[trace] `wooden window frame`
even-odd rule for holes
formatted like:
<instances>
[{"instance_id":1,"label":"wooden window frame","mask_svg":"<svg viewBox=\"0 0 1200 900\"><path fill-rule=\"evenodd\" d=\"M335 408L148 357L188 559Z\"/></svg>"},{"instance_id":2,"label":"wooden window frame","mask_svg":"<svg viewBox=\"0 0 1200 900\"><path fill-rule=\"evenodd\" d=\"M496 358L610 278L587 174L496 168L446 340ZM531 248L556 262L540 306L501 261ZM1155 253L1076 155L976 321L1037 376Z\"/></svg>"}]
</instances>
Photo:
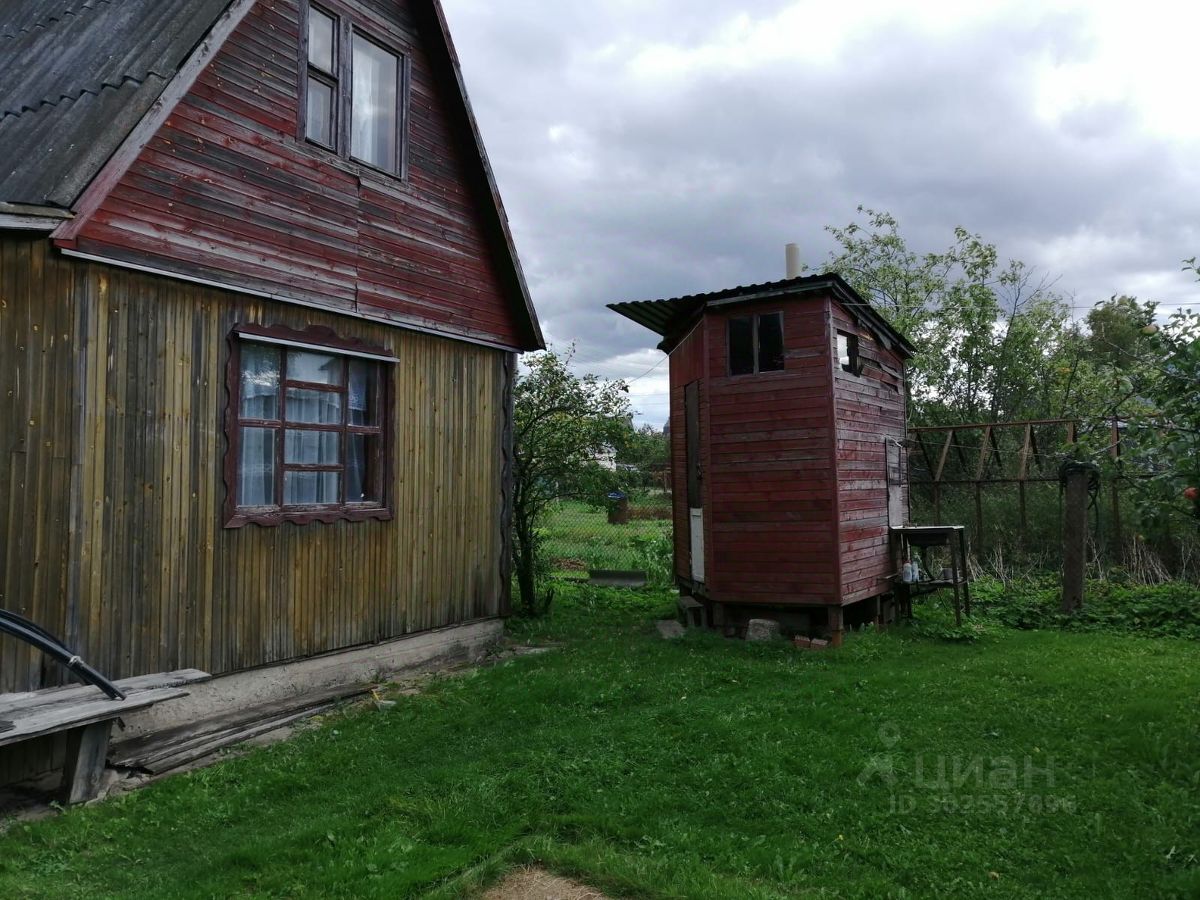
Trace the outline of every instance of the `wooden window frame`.
<instances>
[{"instance_id":1,"label":"wooden window frame","mask_svg":"<svg viewBox=\"0 0 1200 900\"><path fill-rule=\"evenodd\" d=\"M302 95L300 109L300 136L307 142L331 152L338 153L342 131L341 118L344 46L342 36L341 16L319 4L305 4L305 13L301 31ZM332 89L331 130L333 144L327 144L308 136L308 97L309 83L313 80L319 81ZM313 8L333 21L333 72L327 72L311 62L309 51L309 23Z\"/></svg>"},{"instance_id":2,"label":"wooden window frame","mask_svg":"<svg viewBox=\"0 0 1200 900\"><path fill-rule=\"evenodd\" d=\"M238 528L253 524L273 527L288 522L298 524L392 520L391 497L394 480L393 368L397 359L384 348L341 339L332 330L316 327L301 332L282 326L238 325L230 332L225 423L227 446L224 469L226 492L224 510L225 528ZM241 416L241 349L246 343L278 347L281 356L277 419L269 420ZM276 432L274 478L276 505L253 507L239 505L239 463L243 428L271 429ZM343 397L341 422L336 425L288 422L286 415L287 391L291 388L337 393ZM284 505L285 472L331 472L340 472L340 496L337 504ZM335 465L286 463L286 432L305 431L339 434L339 462ZM348 444L354 434L377 438L367 465L377 499L363 502L348 502L345 497ZM374 425L357 426L349 423L349 372L351 360L362 359L375 366ZM287 353L292 350L340 357L343 366L341 386L297 381L287 377Z\"/></svg>"},{"instance_id":3,"label":"wooden window frame","mask_svg":"<svg viewBox=\"0 0 1200 900\"><path fill-rule=\"evenodd\" d=\"M860 376L863 370L860 353L859 338L857 334L839 329L835 330L835 358L838 368L845 373L855 376ZM840 340L846 337L849 362L845 364L841 364Z\"/></svg>"},{"instance_id":4,"label":"wooden window frame","mask_svg":"<svg viewBox=\"0 0 1200 900\"><path fill-rule=\"evenodd\" d=\"M408 180L411 60L409 55L377 32L360 24L349 11L332 0L317 2L301 0L299 69L300 75L298 139L307 145L335 155L344 163L402 181ZM382 167L353 155L351 146L353 106L353 42L355 34L398 58L396 149L391 168ZM335 87L333 116L334 146L329 146L308 137L307 126L309 78L313 78ZM309 62L309 17L313 8L332 18L335 24L334 51L336 72L331 76Z\"/></svg>"},{"instance_id":5,"label":"wooden window frame","mask_svg":"<svg viewBox=\"0 0 1200 900\"><path fill-rule=\"evenodd\" d=\"M784 373L786 369L786 342L784 338L784 317L782 309L773 311L739 316L731 316L727 319L726 338L727 374L731 377L746 377ZM783 363L780 367L765 370L761 368L760 339L760 330L759 323L763 318L779 317L781 342L783 353ZM735 320L740 321L750 320L751 324L753 363L753 372L733 373L732 342L730 336L732 324Z\"/></svg>"}]
</instances>

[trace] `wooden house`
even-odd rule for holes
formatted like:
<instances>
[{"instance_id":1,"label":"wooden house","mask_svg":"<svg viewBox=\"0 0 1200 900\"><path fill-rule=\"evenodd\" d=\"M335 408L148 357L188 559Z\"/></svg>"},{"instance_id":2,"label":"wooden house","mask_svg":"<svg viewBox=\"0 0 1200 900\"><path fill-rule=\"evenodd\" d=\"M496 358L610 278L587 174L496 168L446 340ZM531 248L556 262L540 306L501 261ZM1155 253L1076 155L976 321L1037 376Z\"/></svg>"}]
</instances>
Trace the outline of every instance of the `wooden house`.
<instances>
[{"instance_id":1,"label":"wooden house","mask_svg":"<svg viewBox=\"0 0 1200 900\"><path fill-rule=\"evenodd\" d=\"M779 618L796 630L842 632L845 608L860 616L878 614L874 601L890 592L893 569L888 527L906 524L902 442L906 439L905 366L913 347L838 275L820 275L673 299L612 304L611 309L659 334L670 361L671 447L674 490L675 573L681 591L704 604L709 623L733 630L755 617Z\"/></svg>"},{"instance_id":2,"label":"wooden house","mask_svg":"<svg viewBox=\"0 0 1200 900\"><path fill-rule=\"evenodd\" d=\"M392 659L406 640L443 648L496 636L507 609L510 404L516 353L542 347L542 338L438 0L23 0L0 5L0 603L60 636L112 679L192 667L220 676L358 650ZM30 647L0 636L0 693L60 684L61 671Z\"/></svg>"}]
</instances>

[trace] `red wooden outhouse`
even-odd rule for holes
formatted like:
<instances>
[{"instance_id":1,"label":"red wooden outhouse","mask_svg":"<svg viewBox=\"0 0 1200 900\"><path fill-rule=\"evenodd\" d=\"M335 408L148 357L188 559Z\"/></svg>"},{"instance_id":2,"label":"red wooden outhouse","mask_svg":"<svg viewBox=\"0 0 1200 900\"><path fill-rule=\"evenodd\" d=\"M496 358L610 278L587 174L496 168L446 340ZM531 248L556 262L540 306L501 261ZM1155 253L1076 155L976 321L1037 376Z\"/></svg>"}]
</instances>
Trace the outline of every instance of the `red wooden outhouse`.
<instances>
[{"instance_id":1,"label":"red wooden outhouse","mask_svg":"<svg viewBox=\"0 0 1200 900\"><path fill-rule=\"evenodd\" d=\"M841 634L846 617L865 619L880 615L879 599L890 593L895 566L889 544L889 528L906 525L907 507L903 461L906 432L905 367L914 347L837 274L824 274L680 298L611 304L612 309L664 337L659 347L670 355L671 450L674 491L675 572L680 591L702 603L708 624L733 631L752 618L774 618L796 632Z\"/></svg>"}]
</instances>

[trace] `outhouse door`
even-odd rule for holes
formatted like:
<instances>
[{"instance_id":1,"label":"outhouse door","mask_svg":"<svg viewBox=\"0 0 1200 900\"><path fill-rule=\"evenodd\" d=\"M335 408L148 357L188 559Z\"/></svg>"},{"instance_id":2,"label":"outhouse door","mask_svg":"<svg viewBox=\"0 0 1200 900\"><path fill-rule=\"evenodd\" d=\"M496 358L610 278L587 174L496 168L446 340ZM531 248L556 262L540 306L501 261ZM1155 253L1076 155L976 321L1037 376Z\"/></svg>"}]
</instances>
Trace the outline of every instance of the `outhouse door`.
<instances>
[{"instance_id":1,"label":"outhouse door","mask_svg":"<svg viewBox=\"0 0 1200 900\"><path fill-rule=\"evenodd\" d=\"M694 381L685 387L686 442L687 470L687 495L688 499L691 576L694 582L701 583L705 581L704 509L703 504L703 481L699 397L699 381Z\"/></svg>"},{"instance_id":2,"label":"outhouse door","mask_svg":"<svg viewBox=\"0 0 1200 900\"><path fill-rule=\"evenodd\" d=\"M906 475L906 463L905 448L892 439L885 439L886 476L888 491L888 523L890 527L898 527L908 524L908 513L906 505L904 488Z\"/></svg>"}]
</instances>

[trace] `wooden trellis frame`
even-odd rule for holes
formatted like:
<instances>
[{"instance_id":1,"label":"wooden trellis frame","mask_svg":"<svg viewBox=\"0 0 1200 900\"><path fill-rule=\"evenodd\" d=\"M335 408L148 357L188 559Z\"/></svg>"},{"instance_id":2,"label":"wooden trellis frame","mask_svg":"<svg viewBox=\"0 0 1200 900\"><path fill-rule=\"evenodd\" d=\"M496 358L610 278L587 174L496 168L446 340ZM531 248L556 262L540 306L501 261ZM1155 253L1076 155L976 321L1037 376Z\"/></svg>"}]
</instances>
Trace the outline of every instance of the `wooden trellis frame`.
<instances>
[{"instance_id":1,"label":"wooden trellis frame","mask_svg":"<svg viewBox=\"0 0 1200 900\"><path fill-rule=\"evenodd\" d=\"M910 483L928 485L932 488L935 522L942 525L942 491L945 486L973 486L975 508L974 537L977 548L981 543L983 528L982 496L984 485L1013 484L1018 486L1020 526L1023 539L1028 529L1026 491L1028 484L1058 482L1058 475L1041 472L1039 464L1047 458L1038 443L1037 429L1052 427L1065 427L1068 444L1074 444L1078 441L1079 421L1074 419L1045 419L1013 422L921 427L909 429L911 452L920 452L932 477L925 479L912 479ZM1016 430L1023 431L1016 472L1006 474L997 435ZM959 464L959 477L947 477L947 466L953 450ZM977 453L973 467L965 450ZM972 439L975 433L979 433L977 451Z\"/></svg>"}]
</instances>

